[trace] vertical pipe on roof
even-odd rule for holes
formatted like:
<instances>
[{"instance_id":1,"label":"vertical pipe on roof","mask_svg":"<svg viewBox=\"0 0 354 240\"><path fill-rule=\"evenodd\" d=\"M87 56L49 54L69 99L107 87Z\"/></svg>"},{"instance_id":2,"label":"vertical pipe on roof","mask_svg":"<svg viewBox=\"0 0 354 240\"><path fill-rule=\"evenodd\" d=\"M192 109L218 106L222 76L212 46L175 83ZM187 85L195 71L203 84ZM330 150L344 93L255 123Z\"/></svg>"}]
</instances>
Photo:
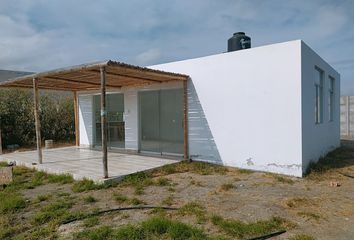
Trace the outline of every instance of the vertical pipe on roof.
<instances>
[{"instance_id":1,"label":"vertical pipe on roof","mask_svg":"<svg viewBox=\"0 0 354 240\"><path fill-rule=\"evenodd\" d=\"M108 178L108 169L107 148L107 121L106 100L106 74L105 67L100 67L101 85L101 122L102 142L103 163L103 166L104 178Z\"/></svg>"},{"instance_id":2,"label":"vertical pipe on roof","mask_svg":"<svg viewBox=\"0 0 354 240\"><path fill-rule=\"evenodd\" d=\"M39 99L38 82L38 78L33 78L33 89L34 107L34 115L35 119L36 137L37 146L38 158L38 163L41 164L42 164L42 155L41 136L41 128L40 124L39 107Z\"/></svg>"}]
</instances>

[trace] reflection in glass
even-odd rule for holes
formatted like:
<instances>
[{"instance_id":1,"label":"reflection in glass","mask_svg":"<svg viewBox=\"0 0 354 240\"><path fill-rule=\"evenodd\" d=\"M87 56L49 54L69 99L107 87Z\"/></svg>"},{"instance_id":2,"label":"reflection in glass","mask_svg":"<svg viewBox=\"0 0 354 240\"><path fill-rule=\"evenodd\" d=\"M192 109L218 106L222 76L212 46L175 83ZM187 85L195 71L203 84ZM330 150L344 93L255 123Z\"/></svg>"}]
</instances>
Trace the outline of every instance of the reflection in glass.
<instances>
[{"instance_id":1,"label":"reflection in glass","mask_svg":"<svg viewBox=\"0 0 354 240\"><path fill-rule=\"evenodd\" d=\"M124 109L124 94L106 94L107 102L107 112L108 134L108 147L113 148L125 148L125 124L123 119ZM94 125L95 123L94 146L102 146L101 127L101 119L100 112L101 96L95 94L93 103L94 107Z\"/></svg>"},{"instance_id":2,"label":"reflection in glass","mask_svg":"<svg viewBox=\"0 0 354 240\"><path fill-rule=\"evenodd\" d=\"M140 150L143 151L152 152L162 154L183 154L183 89L167 89L169 90L147 91L139 92L140 116Z\"/></svg>"}]
</instances>

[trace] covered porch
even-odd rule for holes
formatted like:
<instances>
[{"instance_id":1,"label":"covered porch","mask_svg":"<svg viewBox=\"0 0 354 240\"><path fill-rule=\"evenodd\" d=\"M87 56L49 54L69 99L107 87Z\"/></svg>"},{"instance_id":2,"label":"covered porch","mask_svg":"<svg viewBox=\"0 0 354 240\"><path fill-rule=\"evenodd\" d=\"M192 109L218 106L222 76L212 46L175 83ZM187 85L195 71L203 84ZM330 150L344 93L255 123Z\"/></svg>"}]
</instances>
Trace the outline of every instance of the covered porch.
<instances>
[{"instance_id":1,"label":"covered porch","mask_svg":"<svg viewBox=\"0 0 354 240\"><path fill-rule=\"evenodd\" d=\"M78 179L85 177L98 181L104 181L108 179L117 178L136 172L142 171L161 166L165 164L173 163L173 160L164 160L159 158L136 155L132 154L108 153L109 145L108 138L108 126L107 91L114 91L129 88L134 88L154 84L159 84L176 81L183 83L183 106L181 110L183 114L183 128L182 130L184 138L183 143L183 159L189 159L188 146L188 121L187 82L190 78L186 75L156 70L126 64L109 60L109 61L81 65L28 75L10 80L0 83L0 88L29 88L33 90L35 126L36 132L37 151L6 154L1 158L8 161L15 161L20 164L34 166L39 169L54 173L69 173ZM62 149L42 150L42 143L40 117L40 90L66 91L73 92L75 123L76 147ZM83 92L86 93L96 92L99 91L100 104L99 109L100 126L99 130L96 134L100 135L101 143L100 151L94 151L87 148L80 148L80 130L78 94ZM1 127L0 129L0 147L1 145Z\"/></svg>"},{"instance_id":2,"label":"covered porch","mask_svg":"<svg viewBox=\"0 0 354 240\"><path fill-rule=\"evenodd\" d=\"M71 174L75 180L80 180L84 178L90 179L96 182L116 181L127 175L143 171L148 171L160 167L164 165L177 163L179 161L170 159L139 155L129 154L125 154L113 152L108 152L108 178L103 178L102 157L102 153L98 151L72 146L74 147L57 148L53 149L43 150L43 158L45 161L41 164L37 163L38 156L36 151L31 151L17 152L1 155L0 156L0 161L14 162L18 165L33 168L54 174Z\"/></svg>"}]
</instances>

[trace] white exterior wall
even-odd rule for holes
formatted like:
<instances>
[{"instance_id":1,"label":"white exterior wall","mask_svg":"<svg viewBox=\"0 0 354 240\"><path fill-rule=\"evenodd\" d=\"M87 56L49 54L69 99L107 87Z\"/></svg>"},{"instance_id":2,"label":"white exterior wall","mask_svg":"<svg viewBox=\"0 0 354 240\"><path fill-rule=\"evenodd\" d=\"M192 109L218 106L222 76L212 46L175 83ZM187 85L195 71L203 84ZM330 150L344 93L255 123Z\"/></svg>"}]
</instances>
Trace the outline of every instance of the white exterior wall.
<instances>
[{"instance_id":1,"label":"white exterior wall","mask_svg":"<svg viewBox=\"0 0 354 240\"><path fill-rule=\"evenodd\" d=\"M138 133L139 126L138 123L138 116L139 118L138 109L138 93L137 89L131 88L133 89L127 89L124 91L124 110L125 132L125 148L130 150L137 151L139 146L138 141L139 138Z\"/></svg>"},{"instance_id":2,"label":"white exterior wall","mask_svg":"<svg viewBox=\"0 0 354 240\"><path fill-rule=\"evenodd\" d=\"M79 123L80 141L80 145L83 146L89 147L92 145L93 135L93 121L92 108L93 100L92 95L78 95L79 115Z\"/></svg>"},{"instance_id":3,"label":"white exterior wall","mask_svg":"<svg viewBox=\"0 0 354 240\"><path fill-rule=\"evenodd\" d=\"M189 88L189 100L194 100L189 103L189 147L192 158L209 161L225 165L257 170L274 172L297 176L302 176L301 81L301 40L288 42L194 59L158 65L150 67L156 69L187 74L191 77Z\"/></svg>"},{"instance_id":4,"label":"white exterior wall","mask_svg":"<svg viewBox=\"0 0 354 240\"><path fill-rule=\"evenodd\" d=\"M319 158L325 156L330 151L340 146L340 75L327 63L311 49L306 44L302 42L302 122L303 160L303 171L305 172L310 162L317 162ZM315 88L314 81L317 76L317 71L315 70L315 66L324 71L323 106L323 123L317 124L315 122ZM328 106L329 102L329 85L330 83L329 76L335 78L334 109L333 121L329 121L329 110Z\"/></svg>"}]
</instances>

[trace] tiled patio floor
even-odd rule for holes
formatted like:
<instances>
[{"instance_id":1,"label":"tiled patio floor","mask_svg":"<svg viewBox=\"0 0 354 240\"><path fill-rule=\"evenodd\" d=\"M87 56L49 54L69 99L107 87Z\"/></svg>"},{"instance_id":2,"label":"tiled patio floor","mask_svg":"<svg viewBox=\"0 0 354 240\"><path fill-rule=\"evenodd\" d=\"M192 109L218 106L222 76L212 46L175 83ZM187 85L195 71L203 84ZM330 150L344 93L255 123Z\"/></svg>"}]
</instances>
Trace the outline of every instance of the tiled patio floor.
<instances>
[{"instance_id":1,"label":"tiled patio floor","mask_svg":"<svg viewBox=\"0 0 354 240\"><path fill-rule=\"evenodd\" d=\"M85 148L69 147L46 150L43 150L43 164L39 165L33 165L33 163L37 163L37 151L18 152L0 155L0 161L16 161L16 165L24 165L28 167L33 167L39 170L43 170L49 173L67 173L72 175L77 180L85 178L91 179L98 182L102 182L108 180L116 180L133 173L149 170L169 164L177 163L177 160L166 159L155 157L109 152L108 155L108 165L109 179L104 179L103 176L102 153L100 151L92 150Z\"/></svg>"}]
</instances>

